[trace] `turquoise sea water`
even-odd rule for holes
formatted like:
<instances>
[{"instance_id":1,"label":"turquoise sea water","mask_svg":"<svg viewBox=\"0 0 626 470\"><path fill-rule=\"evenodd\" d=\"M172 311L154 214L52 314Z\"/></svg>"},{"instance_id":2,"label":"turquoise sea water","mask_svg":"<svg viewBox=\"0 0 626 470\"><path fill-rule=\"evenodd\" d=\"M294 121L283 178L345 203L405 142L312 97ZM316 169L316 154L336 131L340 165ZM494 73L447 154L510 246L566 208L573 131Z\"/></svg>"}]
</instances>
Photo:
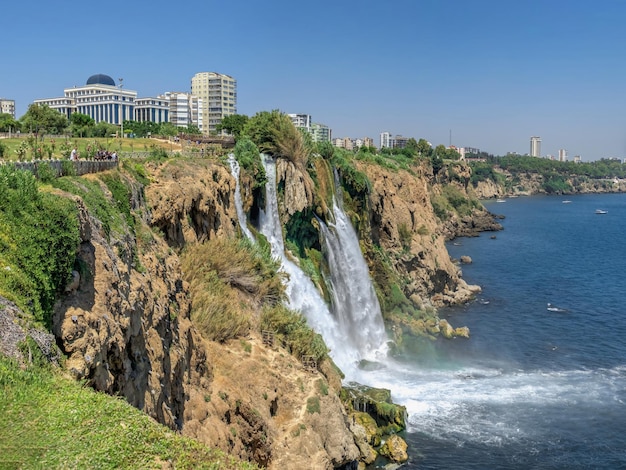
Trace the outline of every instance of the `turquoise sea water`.
<instances>
[{"instance_id":1,"label":"turquoise sea water","mask_svg":"<svg viewBox=\"0 0 626 470\"><path fill-rule=\"evenodd\" d=\"M505 215L502 232L480 234L478 238L461 238L448 245L452 258L469 255L474 263L462 266L464 280L484 288L476 301L439 313L455 326L469 326L472 338L437 342L426 358L404 358L388 381L396 400L408 405L410 427L406 437L410 447L411 461L403 468L442 469L626 469L626 194L555 197L523 197L485 203L490 211ZM607 210L606 215L595 215L595 209Z\"/></svg>"}]
</instances>

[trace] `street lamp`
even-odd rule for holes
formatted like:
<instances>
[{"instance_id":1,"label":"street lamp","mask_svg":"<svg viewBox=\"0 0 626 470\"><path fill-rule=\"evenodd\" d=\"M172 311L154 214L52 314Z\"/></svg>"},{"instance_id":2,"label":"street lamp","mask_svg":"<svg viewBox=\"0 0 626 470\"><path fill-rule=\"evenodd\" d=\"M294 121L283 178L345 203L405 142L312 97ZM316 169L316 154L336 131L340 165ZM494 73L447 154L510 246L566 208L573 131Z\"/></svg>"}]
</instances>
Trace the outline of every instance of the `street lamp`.
<instances>
[{"instance_id":1,"label":"street lamp","mask_svg":"<svg viewBox=\"0 0 626 470\"><path fill-rule=\"evenodd\" d=\"M122 91L123 85L123 78L118 78L119 84L120 94L120 98L122 102L120 105L121 115L121 120L120 118L121 126L121 138L123 139L124 134L123 127L124 114L123 101Z\"/></svg>"}]
</instances>

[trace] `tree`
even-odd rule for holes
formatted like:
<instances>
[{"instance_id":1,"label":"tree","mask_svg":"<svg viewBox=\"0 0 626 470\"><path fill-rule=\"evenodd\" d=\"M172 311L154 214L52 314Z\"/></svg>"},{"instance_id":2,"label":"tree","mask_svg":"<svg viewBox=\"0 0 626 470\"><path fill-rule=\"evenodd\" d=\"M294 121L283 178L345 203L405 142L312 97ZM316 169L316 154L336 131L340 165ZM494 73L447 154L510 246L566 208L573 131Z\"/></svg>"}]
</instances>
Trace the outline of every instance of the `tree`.
<instances>
[{"instance_id":1,"label":"tree","mask_svg":"<svg viewBox=\"0 0 626 470\"><path fill-rule=\"evenodd\" d=\"M445 158L452 160L458 160L460 159L460 155L458 151L452 148L448 148L447 150L446 148L446 156Z\"/></svg>"},{"instance_id":2,"label":"tree","mask_svg":"<svg viewBox=\"0 0 626 470\"><path fill-rule=\"evenodd\" d=\"M73 113L70 117L70 130L73 135L78 135L79 137L92 136L95 125L95 120L89 116L85 114L79 113Z\"/></svg>"},{"instance_id":3,"label":"tree","mask_svg":"<svg viewBox=\"0 0 626 470\"><path fill-rule=\"evenodd\" d=\"M228 133L233 135L235 139L238 139L245 127L249 119L248 116L239 114L232 114L224 117L221 122L216 125L216 130L218 133L224 131Z\"/></svg>"},{"instance_id":4,"label":"tree","mask_svg":"<svg viewBox=\"0 0 626 470\"><path fill-rule=\"evenodd\" d=\"M189 135L201 135L202 133L197 125L188 125L184 130L185 133Z\"/></svg>"},{"instance_id":5,"label":"tree","mask_svg":"<svg viewBox=\"0 0 626 470\"><path fill-rule=\"evenodd\" d=\"M116 125L108 123L104 121L101 121L94 126L92 130L93 137L106 137L117 134L118 128Z\"/></svg>"},{"instance_id":6,"label":"tree","mask_svg":"<svg viewBox=\"0 0 626 470\"><path fill-rule=\"evenodd\" d=\"M416 150L418 155L424 157L430 157L430 156L432 152L432 147L430 143L424 139L420 138L416 145Z\"/></svg>"},{"instance_id":7,"label":"tree","mask_svg":"<svg viewBox=\"0 0 626 470\"><path fill-rule=\"evenodd\" d=\"M316 145L316 152L321 155L324 159L328 160L333 157L335 149L335 147L328 141L321 141L323 142L318 142Z\"/></svg>"},{"instance_id":8,"label":"tree","mask_svg":"<svg viewBox=\"0 0 626 470\"><path fill-rule=\"evenodd\" d=\"M20 128L20 123L14 119L12 115L7 113L0 113L0 132L8 132L12 131L14 132Z\"/></svg>"},{"instance_id":9,"label":"tree","mask_svg":"<svg viewBox=\"0 0 626 470\"><path fill-rule=\"evenodd\" d=\"M159 132L161 135L168 136L175 136L179 133L179 129L173 124L168 122L160 124Z\"/></svg>"},{"instance_id":10,"label":"tree","mask_svg":"<svg viewBox=\"0 0 626 470\"><path fill-rule=\"evenodd\" d=\"M405 148L408 151L413 155L419 154L419 147L418 143L415 139L415 138L410 137L407 141Z\"/></svg>"},{"instance_id":11,"label":"tree","mask_svg":"<svg viewBox=\"0 0 626 470\"><path fill-rule=\"evenodd\" d=\"M272 133L273 122L277 120L280 113L277 109L270 112L266 111L260 111L247 121L241 133L249 137L261 152L266 152L273 146L274 140Z\"/></svg>"},{"instance_id":12,"label":"tree","mask_svg":"<svg viewBox=\"0 0 626 470\"><path fill-rule=\"evenodd\" d=\"M26 113L20 119L21 126L23 131L28 131L32 132L37 136L41 133L42 137L44 133L61 134L68 126L68 120L65 115L56 110L52 109L47 105L40 105L36 103L30 105Z\"/></svg>"}]
</instances>

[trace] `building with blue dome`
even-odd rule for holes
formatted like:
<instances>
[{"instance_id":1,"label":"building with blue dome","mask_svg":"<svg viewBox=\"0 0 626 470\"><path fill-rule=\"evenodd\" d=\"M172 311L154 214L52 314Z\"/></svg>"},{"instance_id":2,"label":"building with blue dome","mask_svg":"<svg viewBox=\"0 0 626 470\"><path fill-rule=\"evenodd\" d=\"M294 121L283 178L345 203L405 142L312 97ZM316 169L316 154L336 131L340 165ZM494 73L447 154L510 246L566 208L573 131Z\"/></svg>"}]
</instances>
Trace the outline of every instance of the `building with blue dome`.
<instances>
[{"instance_id":1,"label":"building with blue dome","mask_svg":"<svg viewBox=\"0 0 626 470\"><path fill-rule=\"evenodd\" d=\"M169 122L169 100L165 98L144 98L138 99L136 91L123 88L123 79L119 79L119 86L113 78L105 74L95 74L88 78L85 85L64 89L64 96L57 98L37 99L34 103L47 105L51 108L57 110L70 118L73 113L80 113L90 116L96 123L103 122L121 126L123 120L134 121L150 121L158 123Z\"/></svg>"}]
</instances>

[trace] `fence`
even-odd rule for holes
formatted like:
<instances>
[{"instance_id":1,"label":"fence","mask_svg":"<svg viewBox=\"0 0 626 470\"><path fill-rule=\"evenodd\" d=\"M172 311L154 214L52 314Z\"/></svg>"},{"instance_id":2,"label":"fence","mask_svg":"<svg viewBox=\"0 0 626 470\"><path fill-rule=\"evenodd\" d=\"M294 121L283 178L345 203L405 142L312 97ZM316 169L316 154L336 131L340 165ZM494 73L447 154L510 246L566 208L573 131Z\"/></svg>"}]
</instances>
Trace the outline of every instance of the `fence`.
<instances>
[{"instance_id":1,"label":"fence","mask_svg":"<svg viewBox=\"0 0 626 470\"><path fill-rule=\"evenodd\" d=\"M117 168L118 164L118 160L80 160L76 161L62 160L33 160L31 161L16 161L2 162L2 164L13 165L16 169L29 171L36 175L38 174L38 167L44 162L48 164L52 170L56 172L56 177L65 175L64 165L72 164L73 165L77 175L81 176L87 174L105 171Z\"/></svg>"}]
</instances>

